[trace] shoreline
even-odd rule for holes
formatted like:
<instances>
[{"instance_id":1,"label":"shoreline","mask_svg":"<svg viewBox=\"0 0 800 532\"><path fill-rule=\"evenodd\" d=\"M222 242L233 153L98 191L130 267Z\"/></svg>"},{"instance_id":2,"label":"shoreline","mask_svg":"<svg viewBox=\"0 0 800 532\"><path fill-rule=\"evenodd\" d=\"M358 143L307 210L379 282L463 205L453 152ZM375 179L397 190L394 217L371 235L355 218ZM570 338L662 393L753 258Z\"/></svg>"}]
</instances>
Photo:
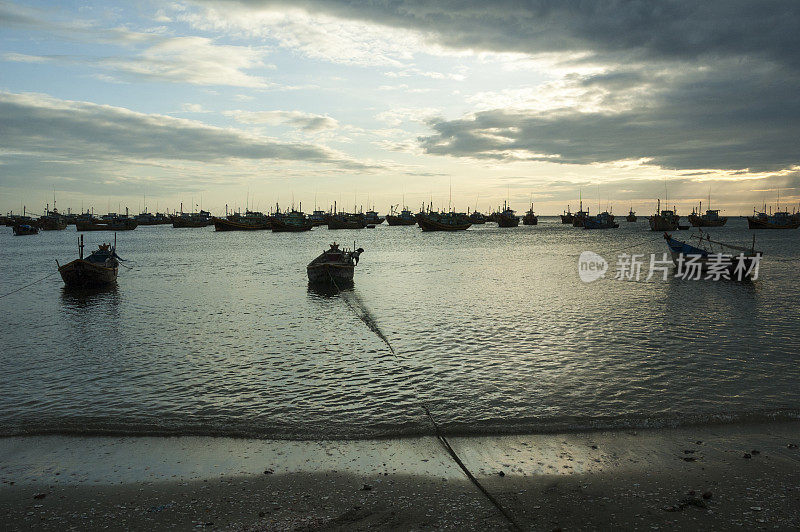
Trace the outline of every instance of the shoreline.
<instances>
[{"instance_id":1,"label":"shoreline","mask_svg":"<svg viewBox=\"0 0 800 532\"><path fill-rule=\"evenodd\" d=\"M117 528L210 527L243 530L415 528L478 529L507 529L509 524L465 476L433 437L386 440L308 441L247 440L211 437L100 437L38 436L0 438L0 517L12 529ZM451 445L471 471L525 529L668 528L725 529L735 527L783 529L800 527L800 426L800 421L651 429L502 436L448 437Z\"/></svg>"}]
</instances>

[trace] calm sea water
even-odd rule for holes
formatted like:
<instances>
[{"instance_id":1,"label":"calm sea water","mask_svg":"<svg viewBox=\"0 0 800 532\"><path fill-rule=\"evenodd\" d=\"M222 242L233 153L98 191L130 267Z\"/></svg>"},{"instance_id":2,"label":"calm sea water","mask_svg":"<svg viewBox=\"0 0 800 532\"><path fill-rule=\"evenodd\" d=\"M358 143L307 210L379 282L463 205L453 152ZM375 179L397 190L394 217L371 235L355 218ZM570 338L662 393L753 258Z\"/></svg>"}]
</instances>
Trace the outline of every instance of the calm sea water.
<instances>
[{"instance_id":1,"label":"calm sea water","mask_svg":"<svg viewBox=\"0 0 800 532\"><path fill-rule=\"evenodd\" d=\"M376 230L330 231L322 227L305 234L244 233L156 226L118 234L118 251L133 269L121 268L117 287L91 295L66 291L58 274L0 301L0 434L53 433L220 434L292 439L381 437L430 433L430 426L419 405L426 403L446 431L463 434L552 431L599 427L634 427L796 417L800 411L798 350L800 315L797 267L800 259L800 231L757 232L758 246L765 253L760 280L753 283L668 281L628 282L608 279L585 285L577 276L577 257L584 249L598 252L614 265L618 252L663 253L665 242L642 221L609 231L583 231L543 218L539 226L502 229L491 223L458 233L423 233L417 228L379 226ZM15 238L9 228L0 228L0 293L4 294L56 270L56 258L63 264L77 257L77 234L72 226L65 231ZM308 288L304 266L334 240L352 246L354 238L364 250L353 290L343 295L320 294ZM739 218L712 233L730 243L749 243L753 234ZM353 309L379 328L398 353L396 358ZM93 247L112 233L84 233Z\"/></svg>"}]
</instances>

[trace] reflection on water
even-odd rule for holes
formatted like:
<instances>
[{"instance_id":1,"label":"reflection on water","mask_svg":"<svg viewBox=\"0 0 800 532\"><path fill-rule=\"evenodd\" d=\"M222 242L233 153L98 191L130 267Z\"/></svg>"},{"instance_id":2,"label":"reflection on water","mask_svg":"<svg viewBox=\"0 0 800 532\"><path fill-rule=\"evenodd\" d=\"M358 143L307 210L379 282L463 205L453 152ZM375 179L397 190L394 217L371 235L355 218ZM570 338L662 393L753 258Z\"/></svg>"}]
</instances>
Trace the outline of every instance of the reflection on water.
<instances>
[{"instance_id":1,"label":"reflection on water","mask_svg":"<svg viewBox=\"0 0 800 532\"><path fill-rule=\"evenodd\" d=\"M107 286L89 289L83 288L72 288L64 286L61 290L61 298L62 302L66 308L94 310L98 308L102 308L107 310L117 306L120 301L118 285L115 282Z\"/></svg>"},{"instance_id":2,"label":"reflection on water","mask_svg":"<svg viewBox=\"0 0 800 532\"><path fill-rule=\"evenodd\" d=\"M534 431L600 426L631 426L793 416L800 410L800 367L796 363L800 316L795 266L800 257L797 233L776 231L758 237L765 256L760 279L754 283L665 281L613 281L614 249L645 254L665 252L663 236L646 232L646 220L606 232L580 231L543 217L538 226L501 230L490 224L456 234L424 234L416 228L379 226L375 231L359 232L357 246L368 250L356 270L355 285L346 290L308 285L305 266L334 240L325 228L294 235L215 233L211 229L175 230L165 226L144 227L118 235L118 247L133 269L122 270L116 286L92 292L66 290L56 276L0 301L6 322L0 330L0 433L88 431L116 433L232 434L286 438L385 436L425 432L430 428L419 407L424 401L447 431L464 433ZM52 260L74 257L74 232L46 232L26 243L0 232L0 282L2 294L52 272ZM607 279L585 284L577 276L577 256L587 250L602 254L612 267ZM715 232L721 241L750 242L745 220L733 219Z\"/></svg>"}]
</instances>

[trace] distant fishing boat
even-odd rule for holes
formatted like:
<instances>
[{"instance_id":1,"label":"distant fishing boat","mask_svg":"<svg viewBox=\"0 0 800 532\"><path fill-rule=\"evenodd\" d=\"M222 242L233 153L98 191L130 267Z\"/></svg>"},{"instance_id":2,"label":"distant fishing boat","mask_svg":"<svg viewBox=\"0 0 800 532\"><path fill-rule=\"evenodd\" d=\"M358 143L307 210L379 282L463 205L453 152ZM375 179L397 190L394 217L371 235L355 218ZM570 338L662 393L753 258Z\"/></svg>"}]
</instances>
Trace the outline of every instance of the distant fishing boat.
<instances>
[{"instance_id":1,"label":"distant fishing boat","mask_svg":"<svg viewBox=\"0 0 800 532\"><path fill-rule=\"evenodd\" d=\"M216 231L240 231L263 230L267 230L271 229L271 221L269 217L260 212L252 211L247 210L244 216L239 213L234 213L224 218L215 217L212 219Z\"/></svg>"},{"instance_id":2,"label":"distant fishing boat","mask_svg":"<svg viewBox=\"0 0 800 532\"><path fill-rule=\"evenodd\" d=\"M532 202L530 208L525 214L522 221L523 225L538 225L538 218L534 212L533 208L533 204Z\"/></svg>"},{"instance_id":3,"label":"distant fishing boat","mask_svg":"<svg viewBox=\"0 0 800 532\"><path fill-rule=\"evenodd\" d=\"M109 213L99 220L89 216L76 220L76 231L117 231L134 230L138 225L136 220L128 217L119 215L115 213Z\"/></svg>"},{"instance_id":4,"label":"distant fishing boat","mask_svg":"<svg viewBox=\"0 0 800 532\"><path fill-rule=\"evenodd\" d=\"M564 213L560 215L562 225L563 224L569 224L569 225L573 224L574 220L574 214L570 212L570 209L569 204L567 209Z\"/></svg>"},{"instance_id":5,"label":"distant fishing boat","mask_svg":"<svg viewBox=\"0 0 800 532\"><path fill-rule=\"evenodd\" d=\"M702 211L702 202L700 202L699 208L696 212L693 208L692 213L687 217L692 226L697 227L717 227L724 226L729 218L723 217L719 215L720 210L706 210L705 214L700 214Z\"/></svg>"},{"instance_id":6,"label":"distant fishing boat","mask_svg":"<svg viewBox=\"0 0 800 532\"><path fill-rule=\"evenodd\" d=\"M459 231L468 229L471 225L469 218L465 213L447 212L439 212L430 210L428 211L422 211L416 215L417 223L423 231Z\"/></svg>"},{"instance_id":7,"label":"distant fishing boat","mask_svg":"<svg viewBox=\"0 0 800 532\"><path fill-rule=\"evenodd\" d=\"M481 225L487 223L487 217L479 211L473 211L472 213L468 213L468 218L471 224L477 225Z\"/></svg>"},{"instance_id":8,"label":"distant fishing boat","mask_svg":"<svg viewBox=\"0 0 800 532\"><path fill-rule=\"evenodd\" d=\"M383 223L385 217L381 217L376 211L374 209L366 211L364 215L365 223L368 225L379 225Z\"/></svg>"},{"instance_id":9,"label":"distant fishing boat","mask_svg":"<svg viewBox=\"0 0 800 532\"><path fill-rule=\"evenodd\" d=\"M59 266L58 270L66 286L78 288L93 288L107 285L116 281L118 272L119 258L116 254L116 244L102 244L87 259L83 258L84 250L83 235L81 235L79 247L80 252L79 258L63 266Z\"/></svg>"},{"instance_id":10,"label":"distant fishing boat","mask_svg":"<svg viewBox=\"0 0 800 532\"><path fill-rule=\"evenodd\" d=\"M579 211L574 214L572 223L573 227L583 227L586 219L589 215L589 210L584 211L582 207L582 200L581 198L579 207Z\"/></svg>"},{"instance_id":11,"label":"distant fishing boat","mask_svg":"<svg viewBox=\"0 0 800 532\"><path fill-rule=\"evenodd\" d=\"M360 255L364 252L363 247L353 251L345 249L340 249L338 244L334 242L330 245L330 249L325 251L306 266L309 283L318 284L334 284L338 286L352 284L354 276L354 268L358 263Z\"/></svg>"},{"instance_id":12,"label":"distant fishing boat","mask_svg":"<svg viewBox=\"0 0 800 532\"><path fill-rule=\"evenodd\" d=\"M327 216L325 212L326 211L315 209L312 214L308 216L309 220L311 221L314 226L319 226L326 225L326 220Z\"/></svg>"},{"instance_id":13,"label":"distant fishing boat","mask_svg":"<svg viewBox=\"0 0 800 532\"><path fill-rule=\"evenodd\" d=\"M584 221L583 225L584 229L603 229L618 228L619 224L615 222L615 217L607 211L605 211L594 216L587 216Z\"/></svg>"},{"instance_id":14,"label":"distant fishing boat","mask_svg":"<svg viewBox=\"0 0 800 532\"><path fill-rule=\"evenodd\" d=\"M626 217L626 222L636 222L638 218L637 217L635 212L634 212L631 207L628 214Z\"/></svg>"},{"instance_id":15,"label":"distant fishing boat","mask_svg":"<svg viewBox=\"0 0 800 532\"><path fill-rule=\"evenodd\" d=\"M208 226L213 224L213 218L210 212L202 210L198 212L186 213L181 212L179 215L175 215L171 217L172 224L173 228L199 228Z\"/></svg>"},{"instance_id":16,"label":"distant fishing boat","mask_svg":"<svg viewBox=\"0 0 800 532\"><path fill-rule=\"evenodd\" d=\"M753 274L754 261L760 261L763 253L755 250L755 237L750 248L742 247L711 240L710 235L701 232L697 235L693 235L689 237L696 242L692 244L674 239L671 235L665 232L664 237L670 250L674 264L687 270L693 262L699 263L701 274L708 272L711 264L715 264L718 268L720 263L716 260L723 256L727 255L727 259L724 264L724 269L730 279L741 280L749 280Z\"/></svg>"},{"instance_id":17,"label":"distant fishing boat","mask_svg":"<svg viewBox=\"0 0 800 532\"><path fill-rule=\"evenodd\" d=\"M328 215L327 224L329 230L352 229L361 229L365 228L367 224L363 213L347 213L338 211L336 202L334 202L333 212Z\"/></svg>"},{"instance_id":18,"label":"distant fishing boat","mask_svg":"<svg viewBox=\"0 0 800 532\"><path fill-rule=\"evenodd\" d=\"M682 226L679 224L680 216L677 215L674 210L660 210L660 199L658 199L657 210L655 214L649 218L649 223L652 231L670 231L688 229L689 226Z\"/></svg>"},{"instance_id":19,"label":"distant fishing boat","mask_svg":"<svg viewBox=\"0 0 800 532\"><path fill-rule=\"evenodd\" d=\"M311 230L314 226L313 221L301 211L293 209L285 213L281 213L278 209L272 217L271 222L272 232L302 232Z\"/></svg>"},{"instance_id":20,"label":"distant fishing boat","mask_svg":"<svg viewBox=\"0 0 800 532\"><path fill-rule=\"evenodd\" d=\"M163 225L172 223L172 217L169 215L161 213L153 213L143 212L136 216L135 219L138 225L140 226Z\"/></svg>"},{"instance_id":21,"label":"distant fishing boat","mask_svg":"<svg viewBox=\"0 0 800 532\"><path fill-rule=\"evenodd\" d=\"M35 224L42 230L48 231L53 230L64 230L67 226L67 219L59 213L56 208L51 211L48 204L46 207L45 214L39 217Z\"/></svg>"},{"instance_id":22,"label":"distant fishing boat","mask_svg":"<svg viewBox=\"0 0 800 532\"><path fill-rule=\"evenodd\" d=\"M498 226L502 228L510 228L519 226L519 217L516 215L514 210L504 200L503 210L498 213L497 220Z\"/></svg>"},{"instance_id":23,"label":"distant fishing boat","mask_svg":"<svg viewBox=\"0 0 800 532\"><path fill-rule=\"evenodd\" d=\"M749 229L795 229L800 227L800 217L794 215L790 215L788 211L777 211L773 213L767 214L767 209L765 204L763 212L754 212L754 216L747 217Z\"/></svg>"},{"instance_id":24,"label":"distant fishing boat","mask_svg":"<svg viewBox=\"0 0 800 532\"><path fill-rule=\"evenodd\" d=\"M416 224L417 222L415 217L411 210L406 206L398 213L395 206L390 207L390 213L385 217L389 226L411 226Z\"/></svg>"},{"instance_id":25,"label":"distant fishing boat","mask_svg":"<svg viewBox=\"0 0 800 532\"><path fill-rule=\"evenodd\" d=\"M19 236L25 236L38 234L39 230L37 226L30 224L17 224L12 226L14 235Z\"/></svg>"}]
</instances>

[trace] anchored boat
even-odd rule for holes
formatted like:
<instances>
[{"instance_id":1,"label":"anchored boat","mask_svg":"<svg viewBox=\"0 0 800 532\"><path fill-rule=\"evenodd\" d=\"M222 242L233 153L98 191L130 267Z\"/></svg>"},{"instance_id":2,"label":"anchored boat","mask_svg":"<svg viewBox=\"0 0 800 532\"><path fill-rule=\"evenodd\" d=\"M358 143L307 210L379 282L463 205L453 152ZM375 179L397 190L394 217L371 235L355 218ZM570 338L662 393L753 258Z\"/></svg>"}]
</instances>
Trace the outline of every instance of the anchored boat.
<instances>
[{"instance_id":1,"label":"anchored boat","mask_svg":"<svg viewBox=\"0 0 800 532\"><path fill-rule=\"evenodd\" d=\"M267 230L271 228L271 221L269 217L260 212L251 211L247 210L244 216L240 214L236 213L230 215L225 218L214 217L212 220L216 231L238 231L261 230Z\"/></svg>"},{"instance_id":2,"label":"anchored boat","mask_svg":"<svg viewBox=\"0 0 800 532\"><path fill-rule=\"evenodd\" d=\"M619 224L614 221L615 217L607 211L605 211L595 216L589 216L585 218L583 227L586 229L603 229L618 228Z\"/></svg>"},{"instance_id":3,"label":"anchored boat","mask_svg":"<svg viewBox=\"0 0 800 532\"><path fill-rule=\"evenodd\" d=\"M467 215L463 213L449 212L424 211L417 214L417 223L423 231L459 231L468 229L471 225L471 221Z\"/></svg>"},{"instance_id":4,"label":"anchored boat","mask_svg":"<svg viewBox=\"0 0 800 532\"><path fill-rule=\"evenodd\" d=\"M362 247L352 251L347 249L340 249L338 244L335 242L330 245L330 249L325 251L306 266L309 283L318 284L333 284L337 286L347 285L353 283L354 271L355 267L358 263L360 255L364 251Z\"/></svg>"},{"instance_id":5,"label":"anchored boat","mask_svg":"<svg viewBox=\"0 0 800 532\"><path fill-rule=\"evenodd\" d=\"M498 227L505 228L518 227L519 223L519 219L515 213L515 212L504 200L503 210L498 213L497 218Z\"/></svg>"},{"instance_id":6,"label":"anchored boat","mask_svg":"<svg viewBox=\"0 0 800 532\"><path fill-rule=\"evenodd\" d=\"M116 281L118 272L119 258L116 254L116 244L101 244L98 249L85 259L83 257L84 250L83 235L81 235L79 247L80 253L79 258L63 266L59 266L58 270L66 286L78 288L95 288L110 284Z\"/></svg>"},{"instance_id":7,"label":"anchored boat","mask_svg":"<svg viewBox=\"0 0 800 532\"><path fill-rule=\"evenodd\" d=\"M564 213L560 215L562 224L566 224L570 225L573 224L574 220L574 215L571 211L570 213L570 209L569 204L567 209Z\"/></svg>"},{"instance_id":8,"label":"anchored boat","mask_svg":"<svg viewBox=\"0 0 800 532\"><path fill-rule=\"evenodd\" d=\"M649 223L652 231L671 231L688 229L689 226L682 226L679 224L680 216L677 215L674 210L660 210L660 198L658 201L656 214L655 214L649 218Z\"/></svg>"},{"instance_id":9,"label":"anchored boat","mask_svg":"<svg viewBox=\"0 0 800 532\"><path fill-rule=\"evenodd\" d=\"M630 208L629 213L626 217L626 222L635 222L637 221L637 217L635 212Z\"/></svg>"},{"instance_id":10,"label":"anchored boat","mask_svg":"<svg viewBox=\"0 0 800 532\"><path fill-rule=\"evenodd\" d=\"M27 224L17 224L13 226L13 231L16 236L22 236L33 235L38 234L39 230L35 225Z\"/></svg>"},{"instance_id":11,"label":"anchored boat","mask_svg":"<svg viewBox=\"0 0 800 532\"><path fill-rule=\"evenodd\" d=\"M533 207L533 203L531 203L531 207L526 213L523 218L523 225L538 225L538 216L534 212Z\"/></svg>"},{"instance_id":12,"label":"anchored boat","mask_svg":"<svg viewBox=\"0 0 800 532\"><path fill-rule=\"evenodd\" d=\"M293 210L282 213L278 210L272 217L271 223L273 232L302 232L311 230L315 225L313 221L301 211Z\"/></svg>"},{"instance_id":13,"label":"anchored boat","mask_svg":"<svg viewBox=\"0 0 800 532\"><path fill-rule=\"evenodd\" d=\"M763 252L755 250L755 236L750 248L732 245L712 240L709 235L700 231L699 234L690 236L694 243L689 243L674 239L671 235L665 232L664 237L670 250L673 262L679 270L679 274L684 273L687 278L700 279L703 274L717 272L721 274L717 279L722 278L741 281L755 279L758 274L758 268Z\"/></svg>"},{"instance_id":14,"label":"anchored boat","mask_svg":"<svg viewBox=\"0 0 800 532\"><path fill-rule=\"evenodd\" d=\"M390 207L390 212L386 217L387 224L391 226L412 226L416 224L416 218L410 209L406 206L398 213L395 206Z\"/></svg>"},{"instance_id":15,"label":"anchored boat","mask_svg":"<svg viewBox=\"0 0 800 532\"><path fill-rule=\"evenodd\" d=\"M747 217L749 229L795 229L800 227L800 218L794 215L790 215L788 211L777 211L773 213L767 214L766 204L763 212L754 212L754 216Z\"/></svg>"}]
</instances>

